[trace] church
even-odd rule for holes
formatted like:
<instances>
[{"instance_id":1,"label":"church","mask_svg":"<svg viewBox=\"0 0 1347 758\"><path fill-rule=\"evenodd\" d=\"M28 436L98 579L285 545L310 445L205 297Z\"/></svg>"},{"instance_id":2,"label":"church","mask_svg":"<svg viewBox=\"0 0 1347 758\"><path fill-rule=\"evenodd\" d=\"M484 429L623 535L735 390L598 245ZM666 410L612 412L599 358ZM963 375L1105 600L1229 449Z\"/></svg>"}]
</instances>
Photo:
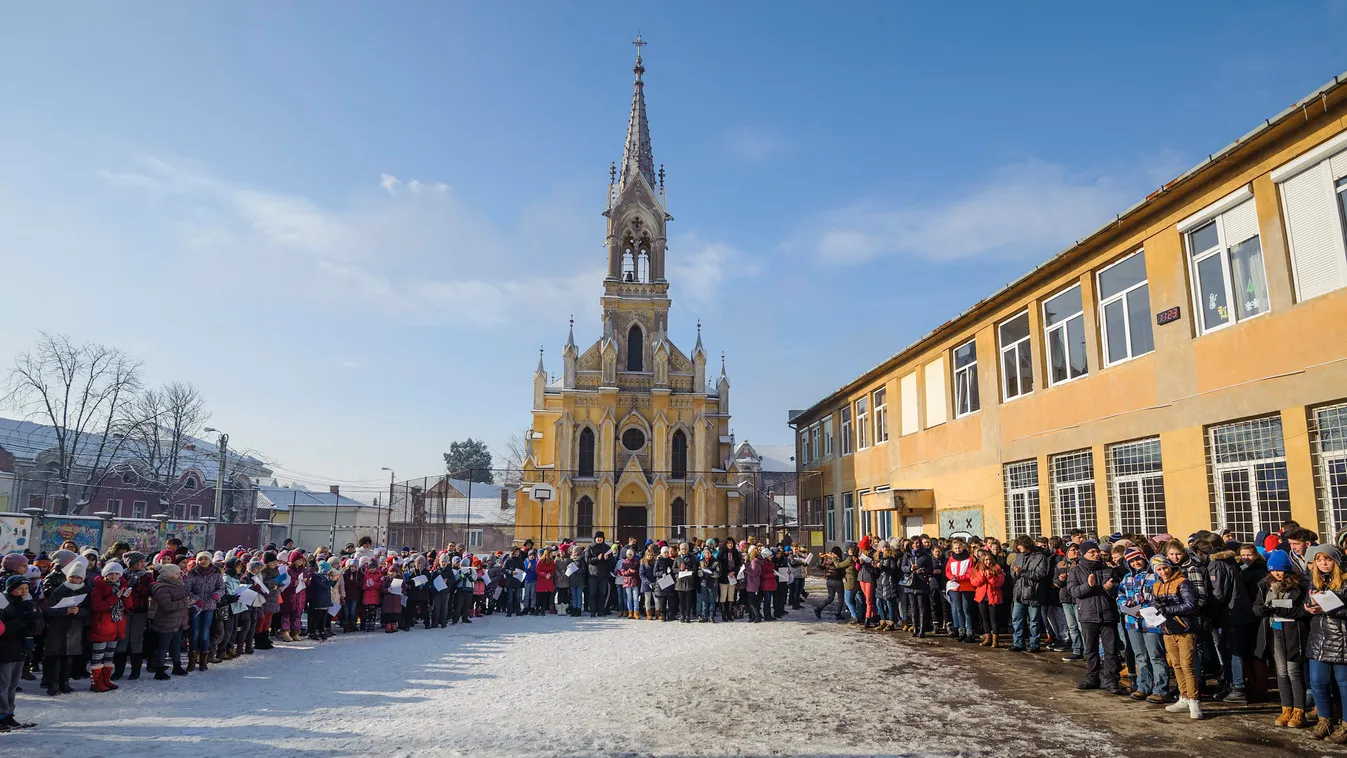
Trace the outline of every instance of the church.
<instances>
[{"instance_id":1,"label":"church","mask_svg":"<svg viewBox=\"0 0 1347 758\"><path fill-rule=\"evenodd\" d=\"M698 323L697 340L689 356L668 337L669 282L666 278L666 228L672 218L667 209L663 167L655 168L645 102L641 48L646 43L637 36L634 89L622 161L611 168L606 210L607 270L602 284L600 338L583 351L576 345L573 319L562 353L562 374L550 382L541 355L533 383L532 423L526 444L523 481L517 497L516 538L542 544L569 537L585 542L601 531L609 541L724 536L743 519L730 433L730 384L721 354L718 379L707 382L707 357Z\"/></svg>"}]
</instances>

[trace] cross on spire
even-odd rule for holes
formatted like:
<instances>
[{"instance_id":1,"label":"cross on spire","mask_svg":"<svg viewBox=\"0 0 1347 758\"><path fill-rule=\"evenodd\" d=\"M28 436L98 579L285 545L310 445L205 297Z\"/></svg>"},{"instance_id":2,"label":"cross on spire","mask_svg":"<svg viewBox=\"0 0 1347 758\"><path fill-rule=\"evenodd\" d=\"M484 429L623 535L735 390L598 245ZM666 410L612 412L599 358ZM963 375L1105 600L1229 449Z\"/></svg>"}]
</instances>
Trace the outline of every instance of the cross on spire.
<instances>
[{"instance_id":1,"label":"cross on spire","mask_svg":"<svg viewBox=\"0 0 1347 758\"><path fill-rule=\"evenodd\" d=\"M638 62L641 60L641 48L649 43L644 41L639 31L637 37L632 43L636 48L636 58Z\"/></svg>"}]
</instances>

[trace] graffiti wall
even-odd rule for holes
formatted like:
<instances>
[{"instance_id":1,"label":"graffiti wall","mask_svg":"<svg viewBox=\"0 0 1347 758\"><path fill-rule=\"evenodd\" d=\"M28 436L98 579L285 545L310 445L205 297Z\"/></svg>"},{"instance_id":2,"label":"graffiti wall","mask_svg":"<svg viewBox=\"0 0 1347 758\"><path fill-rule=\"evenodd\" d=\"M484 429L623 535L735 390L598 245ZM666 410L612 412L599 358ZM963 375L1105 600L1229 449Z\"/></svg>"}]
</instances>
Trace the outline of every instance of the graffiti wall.
<instances>
[{"instance_id":1,"label":"graffiti wall","mask_svg":"<svg viewBox=\"0 0 1347 758\"><path fill-rule=\"evenodd\" d=\"M208 545L208 523L202 522L168 521L165 529L164 541L171 537L176 537L182 540L184 545L193 553L207 549Z\"/></svg>"},{"instance_id":2,"label":"graffiti wall","mask_svg":"<svg viewBox=\"0 0 1347 758\"><path fill-rule=\"evenodd\" d=\"M21 551L34 548L33 542L40 536L35 533L34 521L30 516L22 515L7 514L0 516L0 554Z\"/></svg>"},{"instance_id":3,"label":"graffiti wall","mask_svg":"<svg viewBox=\"0 0 1347 758\"><path fill-rule=\"evenodd\" d=\"M89 546L101 552L102 546L102 530L105 523L100 519L96 519L50 515L44 519L40 546L41 550L49 554L58 550L63 542L71 539L81 548Z\"/></svg>"},{"instance_id":4,"label":"graffiti wall","mask_svg":"<svg viewBox=\"0 0 1347 758\"><path fill-rule=\"evenodd\" d=\"M103 547L105 551L118 541L129 543L132 550L146 553L151 556L160 550L163 544L160 536L158 522L150 520L113 520L104 526L103 539Z\"/></svg>"}]
</instances>

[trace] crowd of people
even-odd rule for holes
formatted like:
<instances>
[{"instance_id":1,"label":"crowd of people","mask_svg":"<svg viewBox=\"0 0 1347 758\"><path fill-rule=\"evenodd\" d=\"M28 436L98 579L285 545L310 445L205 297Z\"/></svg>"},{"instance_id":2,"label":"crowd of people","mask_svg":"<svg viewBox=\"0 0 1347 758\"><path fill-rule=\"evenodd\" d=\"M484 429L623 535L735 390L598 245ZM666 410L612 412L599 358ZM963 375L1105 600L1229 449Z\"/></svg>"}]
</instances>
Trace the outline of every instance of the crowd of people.
<instances>
[{"instance_id":1,"label":"crowd of people","mask_svg":"<svg viewBox=\"0 0 1347 758\"><path fill-rule=\"evenodd\" d=\"M1341 702L1347 690L1347 573L1343 573L1347 531L1333 544L1319 544L1318 534L1289 521L1278 532L1257 534L1253 543L1241 543L1228 533L1197 532L1184 541L1167 534L1149 536L1117 533L1100 542L1081 531L1053 538L1017 537L1008 547L995 538L917 538L875 541L870 536L821 556L828 594L814 612L820 617L836 602L833 617L878 632L906 632L917 638L940 632L958 642L996 648L1025 653L1063 652L1065 661L1084 661L1084 673L1076 688L1104 692L1200 720L1202 699L1237 704L1252 702L1274 677L1280 711L1273 721L1278 728L1312 727L1313 738L1347 745Z\"/></svg>"},{"instance_id":2,"label":"crowd of people","mask_svg":"<svg viewBox=\"0 0 1347 758\"><path fill-rule=\"evenodd\" d=\"M1199 719L1203 699L1239 704L1258 698L1275 678L1280 728L1312 727L1313 737L1347 745L1341 702L1347 690L1347 575L1342 544L1320 544L1316 533L1290 522L1248 544L1204 530L1191 536L1116 534L1101 542L1078 530L1063 538L1018 537L1007 545L992 537L875 539L868 536L816 556L786 540L771 546L752 539L609 544L601 531L585 544L566 541L536 549L530 540L510 551L481 554L451 543L443 549L377 549L367 537L335 554L324 546L309 553L291 543L193 554L176 539L152 556L119 542L103 553L68 543L52 554L9 553L0 562L0 732L33 726L18 720L14 695L24 681L36 681L50 697L73 692L72 681L89 680L92 692L107 693L147 672L157 681L209 670L212 665L305 639L321 643L337 633L443 628L493 614L512 616L560 614L683 623L771 622L804 607L806 577L813 568L824 577L827 594L812 610L878 633L941 634L958 642L1027 653L1058 652L1065 661L1083 661L1082 690L1097 690Z\"/></svg>"},{"instance_id":3,"label":"crowd of people","mask_svg":"<svg viewBox=\"0 0 1347 758\"><path fill-rule=\"evenodd\" d=\"M789 539L774 546L718 539L613 545L600 532L585 546L568 541L536 549L531 540L507 553L478 554L455 544L423 551L377 549L367 537L335 554L324 546L309 553L290 542L258 548L193 553L173 538L154 556L118 542L104 553L69 542L50 555L14 551L0 560L0 732L34 726L18 720L15 696L23 681L39 681L40 690L53 697L74 692L72 681L89 680L89 690L102 694L119 689L118 681L140 679L143 671L159 681L210 670L210 666L303 639L322 643L336 633L444 628L492 614L523 615L619 616L633 620L715 623L746 617L753 622L772 621L803 607L805 576L814 556L792 548Z\"/></svg>"}]
</instances>

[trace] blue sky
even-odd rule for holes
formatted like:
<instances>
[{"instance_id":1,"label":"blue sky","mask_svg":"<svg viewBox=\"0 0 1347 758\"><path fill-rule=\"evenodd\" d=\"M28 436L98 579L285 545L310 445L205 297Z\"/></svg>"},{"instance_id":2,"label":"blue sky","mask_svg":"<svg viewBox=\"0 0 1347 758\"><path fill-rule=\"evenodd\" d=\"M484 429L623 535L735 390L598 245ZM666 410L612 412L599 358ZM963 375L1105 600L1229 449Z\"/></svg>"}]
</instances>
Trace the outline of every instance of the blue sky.
<instances>
[{"instance_id":1,"label":"blue sky","mask_svg":"<svg viewBox=\"0 0 1347 758\"><path fill-rule=\"evenodd\" d=\"M671 337L689 349L700 318L709 352L727 352L738 438L788 444L787 409L804 407L998 288L1346 68L1346 2L1294 3L1189 3L985 5L764 3L494 3L84 4L79 13L38 4L6 8L0 21L0 214L0 359L7 363L43 329L116 345L144 361L150 381L193 381L235 443L268 454L285 477L376 488L390 465L403 477L434 474L450 441L473 435L497 445L527 424L538 346L555 372L570 313L582 344L596 339L604 255L602 207L609 162L619 159L631 91L631 38L643 32L654 159L666 166L670 208Z\"/></svg>"}]
</instances>

